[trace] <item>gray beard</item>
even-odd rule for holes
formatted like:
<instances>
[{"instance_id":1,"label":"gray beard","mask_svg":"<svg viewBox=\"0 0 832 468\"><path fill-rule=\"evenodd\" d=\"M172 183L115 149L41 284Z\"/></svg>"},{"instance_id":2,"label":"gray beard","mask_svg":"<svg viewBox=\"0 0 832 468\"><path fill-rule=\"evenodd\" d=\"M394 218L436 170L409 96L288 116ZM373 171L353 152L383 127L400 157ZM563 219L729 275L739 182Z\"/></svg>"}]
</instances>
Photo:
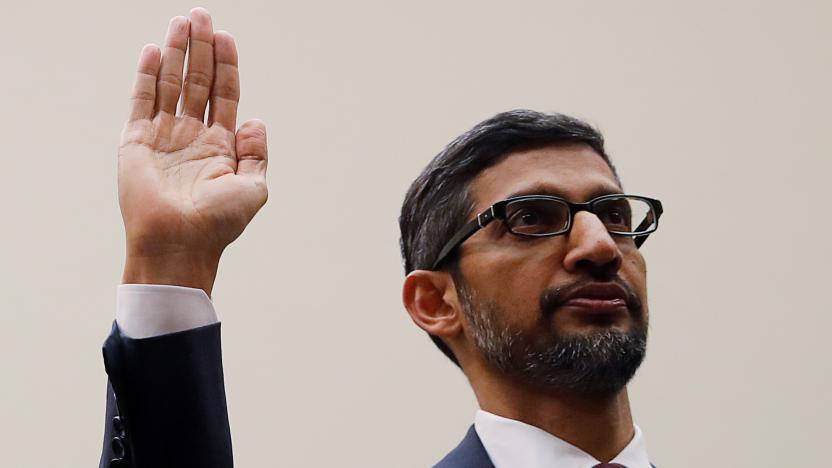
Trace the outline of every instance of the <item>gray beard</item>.
<instances>
[{"instance_id":1,"label":"gray beard","mask_svg":"<svg viewBox=\"0 0 832 468\"><path fill-rule=\"evenodd\" d=\"M492 367L504 374L517 378L530 385L548 391L591 396L602 396L617 393L631 380L646 355L647 327L646 320L638 320L627 333L607 329L579 336L560 336L555 331L532 337L526 332L511 329L502 323L500 319L509 315L493 302L479 303L462 282L457 283L465 316L470 324L475 345ZM545 325L540 330L551 330L551 325Z\"/></svg>"}]
</instances>

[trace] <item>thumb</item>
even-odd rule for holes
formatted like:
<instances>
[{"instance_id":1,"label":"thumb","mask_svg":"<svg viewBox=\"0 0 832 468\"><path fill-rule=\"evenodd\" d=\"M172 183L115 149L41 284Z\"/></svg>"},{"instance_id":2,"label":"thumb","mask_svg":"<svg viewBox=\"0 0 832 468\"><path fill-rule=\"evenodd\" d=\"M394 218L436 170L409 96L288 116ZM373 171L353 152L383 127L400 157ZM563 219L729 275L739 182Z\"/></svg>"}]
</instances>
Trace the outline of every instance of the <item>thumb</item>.
<instances>
[{"instance_id":1,"label":"thumb","mask_svg":"<svg viewBox=\"0 0 832 468\"><path fill-rule=\"evenodd\" d=\"M265 184L265 179L268 157L266 134L266 126L261 120L253 119L243 123L238 130L236 134L237 174L257 178L262 178Z\"/></svg>"}]
</instances>

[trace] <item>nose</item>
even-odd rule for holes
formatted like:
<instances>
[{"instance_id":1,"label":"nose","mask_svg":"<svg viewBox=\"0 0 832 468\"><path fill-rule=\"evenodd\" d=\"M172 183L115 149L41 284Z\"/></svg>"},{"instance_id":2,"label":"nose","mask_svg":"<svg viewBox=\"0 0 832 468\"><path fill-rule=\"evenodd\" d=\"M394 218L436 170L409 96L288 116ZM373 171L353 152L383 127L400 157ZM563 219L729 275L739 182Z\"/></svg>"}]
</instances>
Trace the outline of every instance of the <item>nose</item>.
<instances>
[{"instance_id":1,"label":"nose","mask_svg":"<svg viewBox=\"0 0 832 468\"><path fill-rule=\"evenodd\" d=\"M563 262L566 270L574 273L583 272L596 276L611 276L617 273L622 264L622 253L612 236L597 216L588 212L582 211L575 214L572 227L568 235L568 250Z\"/></svg>"}]
</instances>

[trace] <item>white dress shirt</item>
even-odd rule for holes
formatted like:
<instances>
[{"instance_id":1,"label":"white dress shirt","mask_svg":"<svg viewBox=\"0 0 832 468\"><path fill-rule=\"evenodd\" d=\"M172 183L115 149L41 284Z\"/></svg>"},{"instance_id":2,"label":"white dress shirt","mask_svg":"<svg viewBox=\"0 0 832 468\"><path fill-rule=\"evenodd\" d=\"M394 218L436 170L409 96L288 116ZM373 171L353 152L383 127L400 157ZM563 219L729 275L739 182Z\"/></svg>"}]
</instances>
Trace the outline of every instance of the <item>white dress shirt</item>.
<instances>
[{"instance_id":1,"label":"white dress shirt","mask_svg":"<svg viewBox=\"0 0 832 468\"><path fill-rule=\"evenodd\" d=\"M592 468L600 462L587 453L571 444L541 429L519 421L502 417L479 409L475 417L475 429L495 468ZM630 468L651 468L642 432L638 426L634 426L635 434L631 442L609 463L617 463Z\"/></svg>"},{"instance_id":2,"label":"white dress shirt","mask_svg":"<svg viewBox=\"0 0 832 468\"><path fill-rule=\"evenodd\" d=\"M144 338L162 335L200 327L219 322L211 300L202 289L168 285L132 284L123 284L118 286L117 295L116 321L124 334L132 338Z\"/></svg>"}]
</instances>

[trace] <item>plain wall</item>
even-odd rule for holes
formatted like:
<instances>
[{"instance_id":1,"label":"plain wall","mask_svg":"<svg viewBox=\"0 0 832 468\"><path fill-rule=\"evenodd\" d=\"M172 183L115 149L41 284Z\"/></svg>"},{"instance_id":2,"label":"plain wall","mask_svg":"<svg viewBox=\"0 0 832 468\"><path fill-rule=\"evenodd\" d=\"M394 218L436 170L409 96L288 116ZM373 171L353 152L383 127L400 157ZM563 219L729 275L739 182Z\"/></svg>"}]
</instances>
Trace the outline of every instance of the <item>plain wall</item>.
<instances>
[{"instance_id":1,"label":"plain wall","mask_svg":"<svg viewBox=\"0 0 832 468\"><path fill-rule=\"evenodd\" d=\"M531 2L439 1L359 1L345 2L205 2L217 29L228 29L238 40L242 80L241 119L265 119L270 131L269 202L223 257L213 295L222 322L226 384L237 467L425 467L435 462L461 439L477 407L466 380L410 321L399 300L403 274L398 248L397 215L406 189L425 164L452 138L496 112L521 107L574 114L600 126L628 191L661 198L666 208L660 229L643 247L649 268L651 331L647 360L630 387L636 421L644 430L651 458L659 467L827 467L832 384L827 336L832 328L830 282L830 109L832 105L832 2L740 1L549 1ZM161 2L16 2L3 6L0 129L2 133L0 307L0 464L10 467L95 466L102 445L105 381L100 347L112 321L124 257L123 232L116 191L116 150L141 45L162 40L169 18L198 5L178 0Z\"/></svg>"}]
</instances>

